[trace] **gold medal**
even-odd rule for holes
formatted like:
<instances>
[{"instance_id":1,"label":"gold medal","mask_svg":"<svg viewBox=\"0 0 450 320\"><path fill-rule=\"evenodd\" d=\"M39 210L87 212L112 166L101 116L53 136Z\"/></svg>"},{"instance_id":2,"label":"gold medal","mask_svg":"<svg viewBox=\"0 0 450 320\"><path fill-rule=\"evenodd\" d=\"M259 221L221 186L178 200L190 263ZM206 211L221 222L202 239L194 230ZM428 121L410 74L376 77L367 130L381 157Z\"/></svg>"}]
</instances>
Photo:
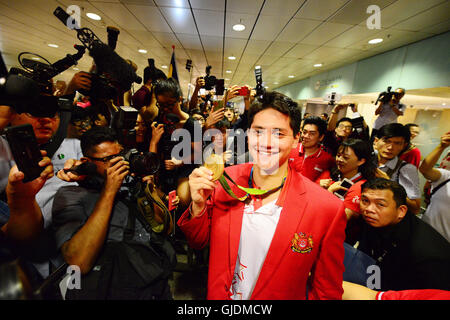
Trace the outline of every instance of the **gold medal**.
<instances>
[{"instance_id":1,"label":"gold medal","mask_svg":"<svg viewBox=\"0 0 450 320\"><path fill-rule=\"evenodd\" d=\"M222 156L212 153L205 161L204 165L202 165L213 172L213 177L212 181L215 181L219 179L222 175L224 171L224 160Z\"/></svg>"}]
</instances>

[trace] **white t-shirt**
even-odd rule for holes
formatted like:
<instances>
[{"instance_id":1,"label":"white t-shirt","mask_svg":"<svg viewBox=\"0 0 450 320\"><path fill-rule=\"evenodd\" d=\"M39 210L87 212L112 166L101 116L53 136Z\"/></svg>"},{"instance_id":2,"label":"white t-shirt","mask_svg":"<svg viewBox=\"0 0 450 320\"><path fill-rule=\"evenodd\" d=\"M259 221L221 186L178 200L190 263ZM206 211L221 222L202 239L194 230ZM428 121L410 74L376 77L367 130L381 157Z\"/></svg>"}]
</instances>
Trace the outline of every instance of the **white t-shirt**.
<instances>
[{"instance_id":1,"label":"white t-shirt","mask_svg":"<svg viewBox=\"0 0 450 320\"><path fill-rule=\"evenodd\" d=\"M230 288L232 300L249 300L258 278L269 248L278 223L282 207L276 205L276 200L264 205L255 211L253 205L253 201L244 207L244 211L237 259L231 287Z\"/></svg>"},{"instance_id":2,"label":"white t-shirt","mask_svg":"<svg viewBox=\"0 0 450 320\"><path fill-rule=\"evenodd\" d=\"M392 110L392 106L388 103L384 103L382 107L381 111L379 115L375 120L373 127L373 128L378 130L379 129L383 126L390 123L397 123L397 121L398 115ZM405 105L400 103L396 106L401 112L405 112L406 108L406 106Z\"/></svg>"},{"instance_id":3,"label":"white t-shirt","mask_svg":"<svg viewBox=\"0 0 450 320\"><path fill-rule=\"evenodd\" d=\"M449 212L450 204L450 182L441 187L432 197L429 205L422 219L424 221L431 225L435 229L444 237L450 242L450 210ZM436 181L431 183L431 191L440 184L446 180L450 178L450 171L445 169L437 168L441 174L440 179Z\"/></svg>"}]
</instances>

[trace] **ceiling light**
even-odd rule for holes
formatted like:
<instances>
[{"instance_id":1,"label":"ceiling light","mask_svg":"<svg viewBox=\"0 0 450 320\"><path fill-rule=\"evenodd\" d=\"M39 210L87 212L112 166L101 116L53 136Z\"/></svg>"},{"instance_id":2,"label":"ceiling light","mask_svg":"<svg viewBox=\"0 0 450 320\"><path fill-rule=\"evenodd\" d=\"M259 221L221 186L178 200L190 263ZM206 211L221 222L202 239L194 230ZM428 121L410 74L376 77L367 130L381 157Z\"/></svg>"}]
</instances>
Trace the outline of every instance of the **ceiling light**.
<instances>
[{"instance_id":1,"label":"ceiling light","mask_svg":"<svg viewBox=\"0 0 450 320\"><path fill-rule=\"evenodd\" d=\"M370 44L376 44L381 42L384 40L381 38L375 38L377 39L373 39L367 42Z\"/></svg>"},{"instance_id":2,"label":"ceiling light","mask_svg":"<svg viewBox=\"0 0 450 320\"><path fill-rule=\"evenodd\" d=\"M265 85L265 89L268 89L270 87L266 86Z\"/></svg>"},{"instance_id":3,"label":"ceiling light","mask_svg":"<svg viewBox=\"0 0 450 320\"><path fill-rule=\"evenodd\" d=\"M261 66L257 65L259 66L255 66L255 69L261 69Z\"/></svg>"},{"instance_id":4,"label":"ceiling light","mask_svg":"<svg viewBox=\"0 0 450 320\"><path fill-rule=\"evenodd\" d=\"M73 68L74 71L78 71L80 69L76 67Z\"/></svg>"},{"instance_id":5,"label":"ceiling light","mask_svg":"<svg viewBox=\"0 0 450 320\"><path fill-rule=\"evenodd\" d=\"M244 25L240 23L238 24L233 25L233 30L237 31L241 31L245 30L245 25Z\"/></svg>"},{"instance_id":6,"label":"ceiling light","mask_svg":"<svg viewBox=\"0 0 450 320\"><path fill-rule=\"evenodd\" d=\"M229 81L230 79L229 78L225 78L225 81Z\"/></svg>"},{"instance_id":7,"label":"ceiling light","mask_svg":"<svg viewBox=\"0 0 450 320\"><path fill-rule=\"evenodd\" d=\"M4 85L6 82L6 78L5 77L1 77L0 80L0 85Z\"/></svg>"},{"instance_id":8,"label":"ceiling light","mask_svg":"<svg viewBox=\"0 0 450 320\"><path fill-rule=\"evenodd\" d=\"M147 53L147 50L143 49L139 49L138 52L146 54L144 53Z\"/></svg>"},{"instance_id":9,"label":"ceiling light","mask_svg":"<svg viewBox=\"0 0 450 320\"><path fill-rule=\"evenodd\" d=\"M234 60L237 58L234 56L229 56L228 59L230 60Z\"/></svg>"},{"instance_id":10,"label":"ceiling light","mask_svg":"<svg viewBox=\"0 0 450 320\"><path fill-rule=\"evenodd\" d=\"M230 70L226 70L226 73L232 73L232 71Z\"/></svg>"},{"instance_id":11,"label":"ceiling light","mask_svg":"<svg viewBox=\"0 0 450 320\"><path fill-rule=\"evenodd\" d=\"M294 78L296 76L292 75L289 75L288 78Z\"/></svg>"},{"instance_id":12,"label":"ceiling light","mask_svg":"<svg viewBox=\"0 0 450 320\"><path fill-rule=\"evenodd\" d=\"M320 63L312 65L315 67L320 67L323 65Z\"/></svg>"},{"instance_id":13,"label":"ceiling light","mask_svg":"<svg viewBox=\"0 0 450 320\"><path fill-rule=\"evenodd\" d=\"M49 47L58 48L59 46L55 44L48 44Z\"/></svg>"},{"instance_id":14,"label":"ceiling light","mask_svg":"<svg viewBox=\"0 0 450 320\"><path fill-rule=\"evenodd\" d=\"M446 104L447 103L442 103L442 106L445 106Z\"/></svg>"},{"instance_id":15,"label":"ceiling light","mask_svg":"<svg viewBox=\"0 0 450 320\"><path fill-rule=\"evenodd\" d=\"M276 85L279 83L277 82L272 83Z\"/></svg>"},{"instance_id":16,"label":"ceiling light","mask_svg":"<svg viewBox=\"0 0 450 320\"><path fill-rule=\"evenodd\" d=\"M165 65L163 65L160 67L166 69L168 67Z\"/></svg>"},{"instance_id":17,"label":"ceiling light","mask_svg":"<svg viewBox=\"0 0 450 320\"><path fill-rule=\"evenodd\" d=\"M86 16L90 18L90 19L97 20L101 20L101 17L98 15L94 13L86 13Z\"/></svg>"},{"instance_id":18,"label":"ceiling light","mask_svg":"<svg viewBox=\"0 0 450 320\"><path fill-rule=\"evenodd\" d=\"M38 57L32 57L32 61L33 60L37 61L41 59Z\"/></svg>"}]
</instances>

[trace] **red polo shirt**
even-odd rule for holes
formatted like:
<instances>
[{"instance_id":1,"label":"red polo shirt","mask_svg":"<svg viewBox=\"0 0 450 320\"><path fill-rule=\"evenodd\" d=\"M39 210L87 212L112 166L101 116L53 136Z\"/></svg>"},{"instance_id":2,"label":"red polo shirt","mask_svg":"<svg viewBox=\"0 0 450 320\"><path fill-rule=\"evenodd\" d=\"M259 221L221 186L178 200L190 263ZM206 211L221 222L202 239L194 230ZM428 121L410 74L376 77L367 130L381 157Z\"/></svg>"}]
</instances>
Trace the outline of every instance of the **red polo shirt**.
<instances>
[{"instance_id":1,"label":"red polo shirt","mask_svg":"<svg viewBox=\"0 0 450 320\"><path fill-rule=\"evenodd\" d=\"M292 149L289 158L290 166L297 171L317 184L322 179L329 176L329 170L335 165L335 161L334 157L324 150L322 146L313 154L305 157L305 152L302 144L300 142L297 147Z\"/></svg>"}]
</instances>

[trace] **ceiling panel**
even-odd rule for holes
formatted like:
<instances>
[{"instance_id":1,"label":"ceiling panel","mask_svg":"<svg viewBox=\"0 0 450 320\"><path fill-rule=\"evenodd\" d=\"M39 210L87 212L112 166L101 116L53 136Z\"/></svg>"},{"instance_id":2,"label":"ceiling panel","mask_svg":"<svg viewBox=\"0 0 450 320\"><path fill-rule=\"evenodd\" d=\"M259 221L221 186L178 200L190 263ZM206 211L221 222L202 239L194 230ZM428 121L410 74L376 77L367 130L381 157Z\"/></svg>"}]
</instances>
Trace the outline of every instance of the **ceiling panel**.
<instances>
[{"instance_id":1,"label":"ceiling panel","mask_svg":"<svg viewBox=\"0 0 450 320\"><path fill-rule=\"evenodd\" d=\"M296 43L300 41L312 31L319 26L322 22L314 20L301 19L297 19L293 18L279 36L276 40L294 43Z\"/></svg>"},{"instance_id":2,"label":"ceiling panel","mask_svg":"<svg viewBox=\"0 0 450 320\"><path fill-rule=\"evenodd\" d=\"M193 18L189 9L182 8L166 7L160 7L161 11L163 15L167 20L172 29L176 33L181 33L188 34L197 35L197 30L196 30Z\"/></svg>"},{"instance_id":3,"label":"ceiling panel","mask_svg":"<svg viewBox=\"0 0 450 320\"><path fill-rule=\"evenodd\" d=\"M290 17L274 16L260 16L258 20L255 28L252 35L252 39L257 40L275 40L277 35L280 33L287 23Z\"/></svg>"},{"instance_id":4,"label":"ceiling panel","mask_svg":"<svg viewBox=\"0 0 450 320\"><path fill-rule=\"evenodd\" d=\"M273 41L270 46L265 53L265 55L274 56L279 57L283 55L290 49L296 45L290 42L278 41Z\"/></svg>"},{"instance_id":5,"label":"ceiling panel","mask_svg":"<svg viewBox=\"0 0 450 320\"><path fill-rule=\"evenodd\" d=\"M347 30L351 29L353 27L345 24L333 23L324 23L318 27L302 40L301 43L305 44L314 45L321 45L332 39Z\"/></svg>"},{"instance_id":6,"label":"ceiling panel","mask_svg":"<svg viewBox=\"0 0 450 320\"><path fill-rule=\"evenodd\" d=\"M227 12L226 19L226 29L225 31L226 37L239 38L248 39L250 35L252 28L256 21L257 15L244 14L238 13ZM243 24L246 28L242 31L237 31L233 30L232 26L239 23Z\"/></svg>"},{"instance_id":7,"label":"ceiling panel","mask_svg":"<svg viewBox=\"0 0 450 320\"><path fill-rule=\"evenodd\" d=\"M254 15L256 16L260 10L261 6L264 1L262 0L228 0L227 3L227 12L239 14L250 15Z\"/></svg>"},{"instance_id":8,"label":"ceiling panel","mask_svg":"<svg viewBox=\"0 0 450 320\"><path fill-rule=\"evenodd\" d=\"M263 9L261 13L263 15L277 16L284 17L291 17L302 5L306 1L302 0L284 0L281 2L278 0L266 0Z\"/></svg>"},{"instance_id":9,"label":"ceiling panel","mask_svg":"<svg viewBox=\"0 0 450 320\"><path fill-rule=\"evenodd\" d=\"M224 30L224 13L215 11L205 10L194 10L194 14L198 29L201 35L214 36L223 36Z\"/></svg>"},{"instance_id":10,"label":"ceiling panel","mask_svg":"<svg viewBox=\"0 0 450 320\"><path fill-rule=\"evenodd\" d=\"M317 48L318 48L318 46L299 43L300 44L295 45L292 49L285 54L285 57L292 58L301 58L303 57Z\"/></svg>"},{"instance_id":11,"label":"ceiling panel","mask_svg":"<svg viewBox=\"0 0 450 320\"><path fill-rule=\"evenodd\" d=\"M369 18L370 14L367 13L367 8L371 5L377 5L382 9L397 0L353 0L347 4L328 21L338 23L357 25Z\"/></svg>"},{"instance_id":12,"label":"ceiling panel","mask_svg":"<svg viewBox=\"0 0 450 320\"><path fill-rule=\"evenodd\" d=\"M368 38L368 37L373 38L380 31L376 29L369 29L365 27L355 26L325 43L327 46L343 48L347 47L360 40Z\"/></svg>"},{"instance_id":13,"label":"ceiling panel","mask_svg":"<svg viewBox=\"0 0 450 320\"><path fill-rule=\"evenodd\" d=\"M225 1L221 0L190 0L193 9L211 10L215 11L219 11L223 13L225 10Z\"/></svg>"},{"instance_id":14,"label":"ceiling panel","mask_svg":"<svg viewBox=\"0 0 450 320\"><path fill-rule=\"evenodd\" d=\"M298 18L312 19L317 20L324 21L340 8L346 3L350 1L346 0L315 0L313 1L307 1L301 9L296 15L295 17Z\"/></svg>"},{"instance_id":15,"label":"ceiling panel","mask_svg":"<svg viewBox=\"0 0 450 320\"><path fill-rule=\"evenodd\" d=\"M158 8L153 6L131 5L127 5L127 7L131 12L149 31L162 32L172 32L169 26Z\"/></svg>"}]
</instances>

